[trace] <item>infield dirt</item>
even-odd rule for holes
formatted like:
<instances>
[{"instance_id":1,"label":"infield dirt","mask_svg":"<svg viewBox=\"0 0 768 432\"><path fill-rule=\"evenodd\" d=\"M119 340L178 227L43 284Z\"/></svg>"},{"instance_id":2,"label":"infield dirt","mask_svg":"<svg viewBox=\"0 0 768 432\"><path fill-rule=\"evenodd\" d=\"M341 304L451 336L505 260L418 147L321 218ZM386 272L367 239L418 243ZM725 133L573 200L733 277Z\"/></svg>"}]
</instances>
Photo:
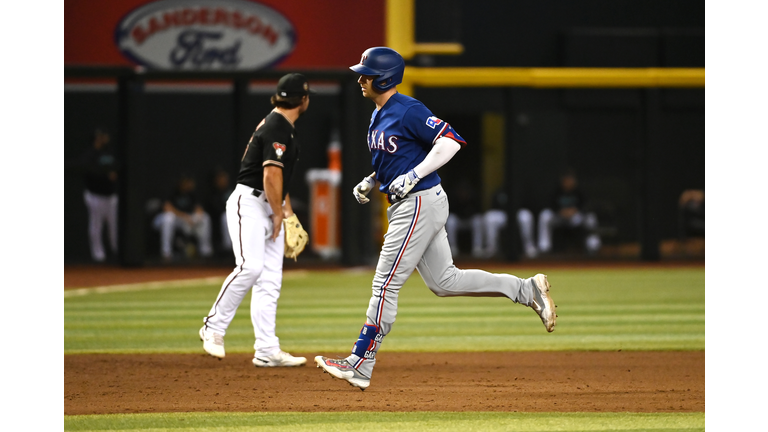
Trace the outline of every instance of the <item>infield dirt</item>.
<instances>
[{"instance_id":1,"label":"infield dirt","mask_svg":"<svg viewBox=\"0 0 768 432\"><path fill-rule=\"evenodd\" d=\"M492 411L561 412L705 412L705 351L541 352L402 353L381 351L370 388L363 392L325 374L314 366L312 359L315 355L337 356L344 353L292 353L308 357L308 364L304 367L259 369L252 366L250 354L230 354L220 361L204 354L198 354L154 354L148 355L104 354L64 356L64 415L126 413L222 411L226 412L345 411ZM220 276L226 276L229 267L124 269L112 267L66 266L64 289L113 284ZM197 338L196 328L190 336Z\"/></svg>"},{"instance_id":2,"label":"infield dirt","mask_svg":"<svg viewBox=\"0 0 768 432\"><path fill-rule=\"evenodd\" d=\"M371 386L364 392L317 369L312 362L313 355L334 355L330 353L303 354L309 358L306 366L294 368L254 368L249 354L233 354L220 361L204 354L169 355L65 355L64 415L126 413L226 411L232 412L339 411L496 411L557 412L704 412L704 351L683 352L499 352L465 353L380 353Z\"/></svg>"}]
</instances>

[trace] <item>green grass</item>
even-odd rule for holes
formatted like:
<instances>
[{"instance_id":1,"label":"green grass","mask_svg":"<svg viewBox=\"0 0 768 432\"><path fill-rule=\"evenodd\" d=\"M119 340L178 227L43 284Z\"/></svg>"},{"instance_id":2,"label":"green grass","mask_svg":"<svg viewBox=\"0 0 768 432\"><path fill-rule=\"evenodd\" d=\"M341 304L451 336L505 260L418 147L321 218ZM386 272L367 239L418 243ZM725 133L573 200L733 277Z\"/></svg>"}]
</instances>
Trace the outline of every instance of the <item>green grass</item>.
<instances>
[{"instance_id":1,"label":"green grass","mask_svg":"<svg viewBox=\"0 0 768 432\"><path fill-rule=\"evenodd\" d=\"M548 335L537 317L530 309L499 298L438 298L430 292L416 273L401 291L397 321L383 348L388 351L579 350L704 350L704 268L651 270L555 270L548 273L559 314L557 331ZM112 431L293 431L310 430L314 432L360 430L399 431L704 431L704 413L441 413L437 412L395 413L356 412L352 413L182 413L64 416L65 430ZM65 354L84 353L200 353L197 331L221 287L219 281L192 284L144 284L117 290L83 290L64 293ZM277 332L284 350L296 352L347 352L364 322L373 271L286 273L278 309ZM227 334L227 352L251 352L253 340L247 296ZM526 278L542 269L517 269L509 272Z\"/></svg>"},{"instance_id":2,"label":"green grass","mask_svg":"<svg viewBox=\"0 0 768 432\"><path fill-rule=\"evenodd\" d=\"M644 350L703 350L705 345L704 268L676 269L559 269L548 272L553 297L558 305L558 325L555 333L547 334L533 310L500 298L438 298L427 289L417 273L412 276L401 291L397 321L382 348L388 351ZM201 350L197 333L220 288L220 281L187 285L147 285L135 290L98 293L92 290L66 293L64 302L65 354L84 353L197 353ZM364 321L373 271L339 271L335 272L300 272L286 274L278 307L277 332L285 351L346 353L356 338ZM252 352L253 338L247 295L225 337L228 353ZM525 278L544 269L516 269L508 271Z\"/></svg>"},{"instance_id":3,"label":"green grass","mask_svg":"<svg viewBox=\"0 0 768 432\"><path fill-rule=\"evenodd\" d=\"M65 430L78 431L171 431L178 432L235 431L239 432L252 431L311 431L315 432L336 431L391 431L395 432L410 431L543 431L659 431L704 431L704 413L521 413L471 412L463 413L441 412L396 413L384 412L355 412L351 413L184 413L72 416L65 417Z\"/></svg>"}]
</instances>

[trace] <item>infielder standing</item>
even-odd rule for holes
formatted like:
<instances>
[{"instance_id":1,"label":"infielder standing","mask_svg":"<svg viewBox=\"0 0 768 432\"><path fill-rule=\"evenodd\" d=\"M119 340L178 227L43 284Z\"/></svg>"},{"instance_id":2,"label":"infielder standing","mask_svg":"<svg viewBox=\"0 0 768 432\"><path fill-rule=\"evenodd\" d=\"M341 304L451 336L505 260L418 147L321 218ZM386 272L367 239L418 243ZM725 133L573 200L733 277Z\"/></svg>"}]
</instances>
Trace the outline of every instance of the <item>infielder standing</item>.
<instances>
[{"instance_id":1,"label":"infielder standing","mask_svg":"<svg viewBox=\"0 0 768 432\"><path fill-rule=\"evenodd\" d=\"M418 100L398 93L396 85L402 82L405 64L403 58L394 50L384 47L375 47L364 51L360 63L350 68L361 75L358 80L364 97L371 99L376 105L369 127L368 140L374 173L362 180L352 191L360 204L369 202L368 194L378 181L380 192L387 194L390 205L387 211L389 225L378 261L365 323L350 355L342 359L332 359L321 356L315 357L316 365L334 377L342 379L363 390L369 386L378 350L395 321L399 290L416 268L428 287L438 296L474 296L505 297L534 309L550 333L556 325L555 305L548 293L550 287L546 275L539 274L527 279L505 274L494 274L479 270L461 270L454 266L445 227L449 211L448 199L436 170L445 164L467 143L447 122L436 117Z\"/></svg>"},{"instance_id":2,"label":"infielder standing","mask_svg":"<svg viewBox=\"0 0 768 432\"><path fill-rule=\"evenodd\" d=\"M94 132L94 139L92 147L79 158L78 165L83 167L85 172L85 185L84 198L88 211L90 249L92 258L95 262L103 262L106 258L102 237L102 230L105 223L108 227L110 245L112 253L117 254L118 238L117 216L118 206L117 183L117 161L113 153L109 150L110 134L97 128Z\"/></svg>"},{"instance_id":3,"label":"infielder standing","mask_svg":"<svg viewBox=\"0 0 768 432\"><path fill-rule=\"evenodd\" d=\"M287 74L279 80L276 94L270 99L275 108L260 122L246 148L237 180L237 184L226 205L227 222L237 266L226 279L199 333L205 351L212 356L221 358L225 356L224 335L245 295L252 289L251 314L255 337L253 365L260 367L300 366L306 363L306 358L293 356L281 350L278 338L275 334L276 309L282 281L283 255L288 253L284 241L285 231L283 225L285 220L287 231L299 229L306 235L292 209L288 189L299 151L294 122L307 110L309 103L309 88L306 78L300 74Z\"/></svg>"}]
</instances>

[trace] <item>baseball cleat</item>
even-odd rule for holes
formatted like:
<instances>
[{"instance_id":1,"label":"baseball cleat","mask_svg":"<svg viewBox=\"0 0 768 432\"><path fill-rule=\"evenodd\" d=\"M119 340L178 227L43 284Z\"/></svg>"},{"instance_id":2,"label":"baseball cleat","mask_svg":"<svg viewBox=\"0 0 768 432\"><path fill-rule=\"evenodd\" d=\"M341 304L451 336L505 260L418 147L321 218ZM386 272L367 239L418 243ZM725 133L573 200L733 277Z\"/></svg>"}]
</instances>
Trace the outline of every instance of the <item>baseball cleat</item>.
<instances>
[{"instance_id":1,"label":"baseball cleat","mask_svg":"<svg viewBox=\"0 0 768 432\"><path fill-rule=\"evenodd\" d=\"M322 368L324 372L330 374L332 377L348 381L351 386L359 388L363 391L370 385L370 379L358 371L345 359L332 359L321 356L316 356L314 360L318 368Z\"/></svg>"},{"instance_id":2,"label":"baseball cleat","mask_svg":"<svg viewBox=\"0 0 768 432\"><path fill-rule=\"evenodd\" d=\"M203 348L211 356L221 359L225 357L224 340L224 336L209 330L207 331L203 325L199 332L200 340L203 341Z\"/></svg>"},{"instance_id":3,"label":"baseball cleat","mask_svg":"<svg viewBox=\"0 0 768 432\"><path fill-rule=\"evenodd\" d=\"M557 316L556 313L556 305L549 294L550 285L545 274L538 274L533 277L533 282L536 289L534 291L534 299L531 306L540 317L548 332L554 331Z\"/></svg>"},{"instance_id":4,"label":"baseball cleat","mask_svg":"<svg viewBox=\"0 0 768 432\"><path fill-rule=\"evenodd\" d=\"M290 354L280 350L279 352L270 356L256 356L252 361L255 367L295 367L304 365L307 361L305 357L295 357Z\"/></svg>"}]
</instances>

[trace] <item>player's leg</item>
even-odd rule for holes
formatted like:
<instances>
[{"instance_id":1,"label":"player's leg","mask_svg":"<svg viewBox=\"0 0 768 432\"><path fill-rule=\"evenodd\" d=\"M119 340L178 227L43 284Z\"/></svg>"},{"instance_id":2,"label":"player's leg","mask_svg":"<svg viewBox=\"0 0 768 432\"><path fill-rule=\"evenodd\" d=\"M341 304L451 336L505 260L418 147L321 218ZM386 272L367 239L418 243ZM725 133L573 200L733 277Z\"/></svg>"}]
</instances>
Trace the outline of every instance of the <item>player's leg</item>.
<instances>
[{"instance_id":1,"label":"player's leg","mask_svg":"<svg viewBox=\"0 0 768 432\"><path fill-rule=\"evenodd\" d=\"M428 207L423 202L423 195L426 191L409 197L404 200L389 207L387 211L389 224L380 255L372 285L372 294L366 315L366 321L354 346L351 355L342 359L334 359L321 356L315 357L315 363L326 372L337 378L344 379L354 386L364 390L369 386L378 351L385 335L389 333L395 320L399 290L413 271L426 245L434 234L435 226L424 213ZM440 229L447 219L447 203L446 210Z\"/></svg>"},{"instance_id":2,"label":"player's leg","mask_svg":"<svg viewBox=\"0 0 768 432\"><path fill-rule=\"evenodd\" d=\"M484 235L486 239L486 254L489 256L494 256L498 251L498 242L501 230L507 226L507 215L505 211L496 209L492 209L485 213L483 219Z\"/></svg>"},{"instance_id":3,"label":"player's leg","mask_svg":"<svg viewBox=\"0 0 768 432\"><path fill-rule=\"evenodd\" d=\"M584 218L584 226L588 233L585 242L585 247L589 253L595 253L600 250L601 244L601 240L599 235L596 231L598 227L598 222L596 214L592 213L587 213Z\"/></svg>"},{"instance_id":4,"label":"player's leg","mask_svg":"<svg viewBox=\"0 0 768 432\"><path fill-rule=\"evenodd\" d=\"M447 237L444 231L439 231L427 248L417 268L429 289L437 295L442 297L459 296L507 297L516 302L529 306L533 298L533 287L531 279L523 279L507 274L496 274L474 269L465 270L459 269L454 265L450 250L447 246Z\"/></svg>"},{"instance_id":5,"label":"player's leg","mask_svg":"<svg viewBox=\"0 0 768 432\"><path fill-rule=\"evenodd\" d=\"M490 273L482 270L463 270L455 267L450 252L445 231L440 229L427 247L418 265L417 269L428 287L437 295L442 297L453 296L506 297L517 303L532 307L542 319L548 331L553 331L555 322L554 304L548 296L549 286L545 275L538 275L524 280L514 275ZM440 215L436 215L436 220L440 220Z\"/></svg>"},{"instance_id":6,"label":"player's leg","mask_svg":"<svg viewBox=\"0 0 768 432\"><path fill-rule=\"evenodd\" d=\"M514 275L502 274L495 274L475 269L463 270L455 267L447 250L447 242L445 233L441 230L425 253L417 269L428 287L437 295L443 297L453 296L506 297L516 302L530 307L538 314L548 332L553 331L556 319L555 306L549 294L549 283L544 274L538 274L530 278L522 279Z\"/></svg>"},{"instance_id":7,"label":"player's leg","mask_svg":"<svg viewBox=\"0 0 768 432\"><path fill-rule=\"evenodd\" d=\"M400 289L410 276L438 227L432 215L437 206L430 198L434 198L434 192L430 194L425 191L389 207L388 212L389 225L378 261L372 285L372 294L366 315L367 319L352 353L346 360L358 371L370 379L376 360L375 356L385 336L389 333L396 318L399 293ZM446 204L440 225L441 230L448 215ZM446 247L450 249L446 239Z\"/></svg>"},{"instance_id":8,"label":"player's leg","mask_svg":"<svg viewBox=\"0 0 768 432\"><path fill-rule=\"evenodd\" d=\"M552 247L552 243L551 239L553 226L557 215L550 209L545 209L540 212L538 225L539 231L539 249L542 253L546 253L550 251Z\"/></svg>"},{"instance_id":9,"label":"player's leg","mask_svg":"<svg viewBox=\"0 0 768 432\"><path fill-rule=\"evenodd\" d=\"M277 302L280 295L282 280L282 271L284 244L284 229L282 229L275 243L268 239L265 244L264 261L264 267L260 277L255 282L252 289L250 310L252 323L254 328L255 338L254 348L256 356L269 356L280 350L279 338L275 335L275 326Z\"/></svg>"},{"instance_id":10,"label":"player's leg","mask_svg":"<svg viewBox=\"0 0 768 432\"><path fill-rule=\"evenodd\" d=\"M207 213L203 212L201 213L194 213L193 218L194 223L193 230L194 234L197 239L201 256L206 257L212 255L212 237L210 216Z\"/></svg>"},{"instance_id":11,"label":"player's leg","mask_svg":"<svg viewBox=\"0 0 768 432\"><path fill-rule=\"evenodd\" d=\"M111 249L113 253L117 253L118 247L118 229L117 225L118 203L118 197L115 193L109 197L109 204L107 216L107 221L109 232L109 236Z\"/></svg>"},{"instance_id":12,"label":"player's leg","mask_svg":"<svg viewBox=\"0 0 768 432\"><path fill-rule=\"evenodd\" d=\"M172 242L174 233L179 222L177 217L170 211L166 211L157 215L154 220L153 224L156 229L160 231L161 239L161 253L162 257L167 259L172 257Z\"/></svg>"},{"instance_id":13,"label":"player's leg","mask_svg":"<svg viewBox=\"0 0 768 432\"><path fill-rule=\"evenodd\" d=\"M458 247L458 231L460 227L461 223L460 219L454 214L449 214L445 226L447 233L449 242L451 249L453 255L458 255L460 251Z\"/></svg>"},{"instance_id":14,"label":"player's leg","mask_svg":"<svg viewBox=\"0 0 768 432\"><path fill-rule=\"evenodd\" d=\"M231 248L232 244L228 229L227 217L226 212L221 214L220 226L222 238L222 243L221 245L223 250L227 250Z\"/></svg>"},{"instance_id":15,"label":"player's leg","mask_svg":"<svg viewBox=\"0 0 768 432\"><path fill-rule=\"evenodd\" d=\"M105 253L102 241L102 228L104 217L104 213L103 204L95 194L85 191L84 198L88 211L89 240L92 259L97 262L101 262L105 260Z\"/></svg>"},{"instance_id":16,"label":"player's leg","mask_svg":"<svg viewBox=\"0 0 768 432\"><path fill-rule=\"evenodd\" d=\"M266 240L264 263L264 268L261 275L252 288L251 307L251 317L255 336L253 364L258 367L283 367L300 366L306 363L306 357L295 357L281 350L279 339L276 335L276 319L277 305L281 290L283 271L284 243L285 229L281 229L280 236L274 241Z\"/></svg>"},{"instance_id":17,"label":"player's leg","mask_svg":"<svg viewBox=\"0 0 768 432\"><path fill-rule=\"evenodd\" d=\"M471 218L472 249L472 256L476 258L481 258L485 256L485 251L483 245L483 235L484 237L483 228L484 223L483 220L483 215L479 214L474 214Z\"/></svg>"},{"instance_id":18,"label":"player's leg","mask_svg":"<svg viewBox=\"0 0 768 432\"><path fill-rule=\"evenodd\" d=\"M246 190L235 189L237 193L233 193L227 203L228 226L236 262L236 267L225 280L219 293L208 315L204 320L205 324L201 332L208 332L220 339L221 345L208 347L215 350L213 354L204 343L204 348L212 355L223 358L223 337L244 297L260 277L263 270L265 247L269 219L267 213L265 201L259 202Z\"/></svg>"},{"instance_id":19,"label":"player's leg","mask_svg":"<svg viewBox=\"0 0 768 432\"><path fill-rule=\"evenodd\" d=\"M534 217L532 212L529 209L523 208L518 210L517 215L517 219L521 238L526 255L530 258L534 258L538 252L535 245L533 237L534 227Z\"/></svg>"}]
</instances>

